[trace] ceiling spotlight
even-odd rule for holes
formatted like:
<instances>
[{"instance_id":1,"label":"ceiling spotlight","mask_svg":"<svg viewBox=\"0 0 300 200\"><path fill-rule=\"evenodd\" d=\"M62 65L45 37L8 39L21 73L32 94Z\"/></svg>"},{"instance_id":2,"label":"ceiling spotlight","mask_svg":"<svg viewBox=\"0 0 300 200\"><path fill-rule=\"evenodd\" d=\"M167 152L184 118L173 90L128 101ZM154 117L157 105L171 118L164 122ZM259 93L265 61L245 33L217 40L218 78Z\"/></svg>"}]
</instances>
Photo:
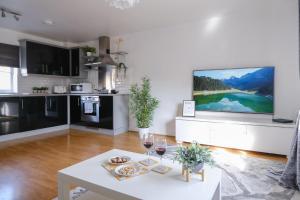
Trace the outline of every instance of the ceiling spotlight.
<instances>
[{"instance_id":1,"label":"ceiling spotlight","mask_svg":"<svg viewBox=\"0 0 300 200\"><path fill-rule=\"evenodd\" d=\"M19 21L21 16L22 16L22 15L18 13L2 7L1 9L0 7L1 13L2 18L4 18L8 15L9 15L13 16L16 21Z\"/></svg>"},{"instance_id":2,"label":"ceiling spotlight","mask_svg":"<svg viewBox=\"0 0 300 200\"><path fill-rule=\"evenodd\" d=\"M18 15L14 15L15 20L18 21L19 21L19 16Z\"/></svg>"}]
</instances>

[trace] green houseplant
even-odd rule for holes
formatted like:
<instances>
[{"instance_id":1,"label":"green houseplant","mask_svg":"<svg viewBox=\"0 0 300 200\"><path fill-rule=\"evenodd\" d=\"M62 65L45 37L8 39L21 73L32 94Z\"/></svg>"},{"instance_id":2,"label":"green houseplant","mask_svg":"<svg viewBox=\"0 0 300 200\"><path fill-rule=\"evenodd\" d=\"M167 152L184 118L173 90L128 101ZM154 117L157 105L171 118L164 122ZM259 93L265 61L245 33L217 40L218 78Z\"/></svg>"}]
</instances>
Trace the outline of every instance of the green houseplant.
<instances>
[{"instance_id":1,"label":"green houseplant","mask_svg":"<svg viewBox=\"0 0 300 200\"><path fill-rule=\"evenodd\" d=\"M83 47L82 48L83 52L84 51L87 56L93 56L91 55L96 53L96 48L95 47L85 46Z\"/></svg>"},{"instance_id":2,"label":"green houseplant","mask_svg":"<svg viewBox=\"0 0 300 200\"><path fill-rule=\"evenodd\" d=\"M153 119L153 115L155 110L158 106L159 102L156 98L151 96L151 89L150 82L149 78L144 77L143 79L142 77L142 82L141 86L138 86L138 84L133 84L130 89L130 94L129 107L131 112L134 116L136 120L137 126L139 129L139 134L141 138L145 135L149 133L149 127L151 126Z\"/></svg>"},{"instance_id":3,"label":"green houseplant","mask_svg":"<svg viewBox=\"0 0 300 200\"><path fill-rule=\"evenodd\" d=\"M195 142L193 142L190 146L184 147L179 147L177 150L176 155L174 159L181 163L183 168L184 169L188 170L190 172L196 172L200 171L205 163L211 165L215 164L214 163L211 152L207 147L204 147L199 144Z\"/></svg>"}]
</instances>

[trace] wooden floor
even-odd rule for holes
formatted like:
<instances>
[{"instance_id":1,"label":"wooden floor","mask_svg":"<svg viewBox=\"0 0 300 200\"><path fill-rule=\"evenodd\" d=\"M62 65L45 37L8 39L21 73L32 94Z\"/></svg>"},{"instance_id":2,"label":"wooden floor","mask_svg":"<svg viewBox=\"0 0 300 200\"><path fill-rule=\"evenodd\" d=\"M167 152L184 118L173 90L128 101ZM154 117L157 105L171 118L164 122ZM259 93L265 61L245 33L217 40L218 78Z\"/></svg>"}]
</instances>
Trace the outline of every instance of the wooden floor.
<instances>
[{"instance_id":1,"label":"wooden floor","mask_svg":"<svg viewBox=\"0 0 300 200\"><path fill-rule=\"evenodd\" d=\"M140 144L136 133L131 132L114 137L74 130L70 130L65 133L67 134L52 137L35 139L32 141L27 141L17 144L11 144L8 146L0 148L0 200L48 200L57 196L57 186L56 177L57 171L61 169L91 157L109 150L115 148L137 152L144 153L145 149ZM226 151L230 151L234 153L241 154L286 162L284 157L280 156L226 149ZM175 138L170 136L166 138L170 144L175 144ZM214 150L219 148L211 147Z\"/></svg>"}]
</instances>

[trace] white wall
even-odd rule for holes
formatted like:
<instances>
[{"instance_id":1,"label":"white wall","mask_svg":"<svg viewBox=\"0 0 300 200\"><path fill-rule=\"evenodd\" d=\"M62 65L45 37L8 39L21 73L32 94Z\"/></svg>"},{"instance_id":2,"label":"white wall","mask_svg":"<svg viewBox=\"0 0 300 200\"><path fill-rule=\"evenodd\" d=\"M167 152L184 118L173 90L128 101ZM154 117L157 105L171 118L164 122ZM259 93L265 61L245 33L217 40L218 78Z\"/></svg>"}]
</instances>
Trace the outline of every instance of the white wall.
<instances>
[{"instance_id":1,"label":"white wall","mask_svg":"<svg viewBox=\"0 0 300 200\"><path fill-rule=\"evenodd\" d=\"M275 116L295 119L297 111L300 107L300 94L298 42L298 11L297 0L265 0L263 1L250 1L254 3L223 14L215 13L200 20L182 25L141 32L122 36L124 40L123 49L128 51L127 61L129 68L129 77L130 83L137 82L144 76L151 77L153 94L160 100L160 105L155 114L152 131L157 133L174 135L175 131L175 116L181 114L180 104L186 99L191 99L192 83L192 69L199 69L221 68L232 67L276 66L275 89ZM130 130L136 130L134 120L130 119ZM242 115L246 118L251 115Z\"/></svg>"},{"instance_id":2,"label":"white wall","mask_svg":"<svg viewBox=\"0 0 300 200\"><path fill-rule=\"evenodd\" d=\"M19 72L18 85L18 92L21 93L28 93L32 92L32 87L38 86L36 87L46 86L50 88L48 89L51 89L53 85L67 85L71 82L80 82L83 80L77 79L72 79L64 77L42 76L44 75L30 75L26 77L22 77ZM71 43L66 43L53 40L36 36L15 31L7 29L1 28L0 29L0 43L3 43L15 45L19 45L19 40L22 39L28 39L45 43L50 44L56 45L64 47L69 47L78 46L77 44Z\"/></svg>"}]
</instances>

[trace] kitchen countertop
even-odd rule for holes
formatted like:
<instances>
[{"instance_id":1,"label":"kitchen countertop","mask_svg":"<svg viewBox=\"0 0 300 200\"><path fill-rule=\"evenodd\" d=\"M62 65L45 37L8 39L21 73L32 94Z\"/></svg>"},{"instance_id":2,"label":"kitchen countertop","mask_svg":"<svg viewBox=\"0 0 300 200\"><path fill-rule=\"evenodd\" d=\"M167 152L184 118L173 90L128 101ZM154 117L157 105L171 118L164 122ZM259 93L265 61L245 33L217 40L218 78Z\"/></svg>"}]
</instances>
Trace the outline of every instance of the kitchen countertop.
<instances>
[{"instance_id":1,"label":"kitchen countertop","mask_svg":"<svg viewBox=\"0 0 300 200\"><path fill-rule=\"evenodd\" d=\"M112 96L125 95L129 95L127 94L101 94L97 93L83 94L74 94L68 93L62 94L46 93L13 93L1 94L0 92L0 97L20 97L43 96Z\"/></svg>"}]
</instances>

